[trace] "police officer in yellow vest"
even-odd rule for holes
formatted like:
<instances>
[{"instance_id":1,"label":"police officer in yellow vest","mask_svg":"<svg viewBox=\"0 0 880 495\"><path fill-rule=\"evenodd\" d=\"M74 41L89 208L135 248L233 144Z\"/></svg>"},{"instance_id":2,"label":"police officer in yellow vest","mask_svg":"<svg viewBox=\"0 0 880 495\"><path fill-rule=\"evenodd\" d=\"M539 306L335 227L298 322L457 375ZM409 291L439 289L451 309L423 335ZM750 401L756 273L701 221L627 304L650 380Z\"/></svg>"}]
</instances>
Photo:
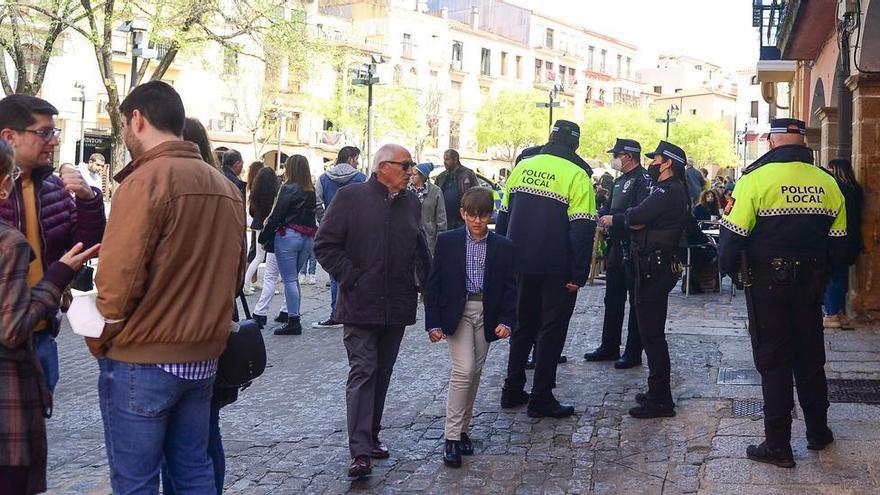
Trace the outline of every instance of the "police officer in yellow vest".
<instances>
[{"instance_id":1,"label":"police officer in yellow vest","mask_svg":"<svg viewBox=\"0 0 880 495\"><path fill-rule=\"evenodd\" d=\"M793 400L793 377L805 418L808 449L821 450L834 440L827 423L828 406L822 314L822 298L831 265L844 263L847 257L845 201L833 177L813 164L813 151L804 144L805 123L794 119L773 119L769 136L771 150L745 169L734 190L734 205L727 209L722 219L719 253L722 272L736 274L745 287L749 318L749 330L756 369L761 374L764 403L765 442L747 447L748 459L790 468L795 465L790 444Z\"/></svg>"},{"instance_id":2,"label":"police officer in yellow vest","mask_svg":"<svg viewBox=\"0 0 880 495\"><path fill-rule=\"evenodd\" d=\"M502 394L501 406L507 408L529 403L527 412L530 417L566 417L574 413L574 407L560 404L551 393L556 381L556 367L563 348L579 288L586 284L596 223L595 193L588 172L589 168L575 152L579 144L579 127L574 123L561 120L556 122L548 142L539 153L523 160L514 168L505 185L505 192L496 225L496 232L511 239L517 251L518 285L518 323L511 337L507 376ZM531 395L524 392L526 365L533 342L535 346L535 372Z\"/></svg>"}]
</instances>

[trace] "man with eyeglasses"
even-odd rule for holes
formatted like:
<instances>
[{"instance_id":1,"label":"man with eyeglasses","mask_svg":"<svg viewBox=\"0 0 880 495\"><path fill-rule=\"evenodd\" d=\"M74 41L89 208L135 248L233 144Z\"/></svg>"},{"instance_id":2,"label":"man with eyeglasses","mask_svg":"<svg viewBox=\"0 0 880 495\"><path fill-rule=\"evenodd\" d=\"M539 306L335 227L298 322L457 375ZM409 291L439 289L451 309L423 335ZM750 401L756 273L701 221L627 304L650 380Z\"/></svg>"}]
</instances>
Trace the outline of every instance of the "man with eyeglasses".
<instances>
[{"instance_id":1,"label":"man with eyeglasses","mask_svg":"<svg viewBox=\"0 0 880 495\"><path fill-rule=\"evenodd\" d=\"M343 340L348 355L350 368L346 391L349 445L352 460L347 474L355 479L371 473L372 459L389 458L389 450L379 439L386 394L405 328L416 321L418 287L423 287L430 261L426 240L420 228L420 205L417 195L407 190L414 165L410 153L401 146L388 143L375 153L372 175L366 183L352 184L339 189L321 221L314 246L316 257L324 269L337 280L339 289L335 319L344 325Z\"/></svg>"},{"instance_id":2,"label":"man with eyeglasses","mask_svg":"<svg viewBox=\"0 0 880 495\"><path fill-rule=\"evenodd\" d=\"M72 166L62 167L58 176L53 175L52 157L61 131L55 125L54 117L59 111L48 102L30 95L14 94L0 100L0 137L13 147L20 172L10 199L0 206L0 217L24 233L36 255L29 267L28 280L31 287L39 281L48 266L61 258L63 254L79 241L87 248L101 242L106 222L102 197L100 189L90 187L78 170ZM55 339L60 327L60 318L52 317L38 323L34 337L34 344L44 372L49 390L53 390L59 378L58 354Z\"/></svg>"}]
</instances>

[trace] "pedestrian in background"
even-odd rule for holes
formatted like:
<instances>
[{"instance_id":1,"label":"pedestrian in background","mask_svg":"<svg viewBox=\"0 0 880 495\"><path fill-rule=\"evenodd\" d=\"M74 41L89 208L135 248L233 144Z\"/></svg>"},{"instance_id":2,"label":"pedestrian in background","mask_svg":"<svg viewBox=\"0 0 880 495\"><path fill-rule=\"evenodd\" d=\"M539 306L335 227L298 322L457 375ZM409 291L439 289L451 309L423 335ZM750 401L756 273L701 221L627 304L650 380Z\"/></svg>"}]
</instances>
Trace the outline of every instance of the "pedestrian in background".
<instances>
[{"instance_id":1,"label":"pedestrian in background","mask_svg":"<svg viewBox=\"0 0 880 495\"><path fill-rule=\"evenodd\" d=\"M329 208L337 192L342 188L351 185L365 182L367 178L363 173L357 170L361 151L357 147L346 146L340 149L336 160L336 164L329 168L320 176L316 186L316 197L318 204L319 222L323 220L323 215ZM337 328L342 326L336 318L336 312L338 292L338 284L332 273L329 273L331 304L331 309L329 317L322 321L313 323L313 328Z\"/></svg>"},{"instance_id":2,"label":"pedestrian in background","mask_svg":"<svg viewBox=\"0 0 880 495\"><path fill-rule=\"evenodd\" d=\"M693 216L698 221L710 221L714 216L716 220L720 218L720 212L719 205L715 191L711 190L703 192L700 196L700 202L693 210Z\"/></svg>"},{"instance_id":3,"label":"pedestrian in background","mask_svg":"<svg viewBox=\"0 0 880 495\"><path fill-rule=\"evenodd\" d=\"M216 154L213 150L213 146L207 134L207 130L199 120L194 118L186 118L183 133L183 140L196 144L198 147L200 155L203 161L214 168L221 169Z\"/></svg>"},{"instance_id":4,"label":"pedestrian in background","mask_svg":"<svg viewBox=\"0 0 880 495\"><path fill-rule=\"evenodd\" d=\"M89 158L87 163L81 164L77 167L83 177L88 185L90 187L103 191L103 175L105 164L105 157L99 153L93 153Z\"/></svg>"},{"instance_id":5,"label":"pedestrian in background","mask_svg":"<svg viewBox=\"0 0 880 495\"><path fill-rule=\"evenodd\" d=\"M461 456L473 455L474 449L468 433L475 399L490 343L509 336L516 320L516 286L513 242L504 237L488 231L488 227L494 208L494 198L491 190L479 187L471 189L464 194L459 212L465 222L465 227L440 234L431 269L426 285L425 321L430 341L435 343L443 339L447 341L452 367L449 380L445 427L444 464L453 467L461 466Z\"/></svg>"},{"instance_id":6,"label":"pedestrian in background","mask_svg":"<svg viewBox=\"0 0 880 495\"><path fill-rule=\"evenodd\" d=\"M831 279L826 288L824 304L825 315L822 325L826 328L841 328L846 322L846 295L849 285L849 267L855 263L863 248L861 226L862 228L863 192L855 177L850 160L843 158L837 158L829 162L827 168L834 177L845 199L847 226L848 258L845 264L831 269Z\"/></svg>"},{"instance_id":7,"label":"pedestrian in background","mask_svg":"<svg viewBox=\"0 0 880 495\"><path fill-rule=\"evenodd\" d=\"M250 227L258 238L273 207L279 188L277 178L273 170L269 168L263 168L258 173L253 183L248 199L248 212L252 219ZM256 254L249 264L245 276L245 295L252 295L254 291L251 283L252 277L257 275L258 268L266 256L266 249L258 242L253 242L256 247ZM268 288L274 293L274 286Z\"/></svg>"},{"instance_id":8,"label":"pedestrian in background","mask_svg":"<svg viewBox=\"0 0 880 495\"><path fill-rule=\"evenodd\" d=\"M252 214L250 211L250 196L252 192L253 183L258 173L264 166L263 161L254 161L249 165L245 180L247 197L246 202L248 206L249 235L248 252L248 256L247 260L250 264L257 256L257 248L258 244L256 241L257 235L257 231L263 227L261 222L258 229L254 228L255 222ZM256 283L256 271L251 276L245 279L245 289L252 288L252 284Z\"/></svg>"},{"instance_id":9,"label":"pedestrian in background","mask_svg":"<svg viewBox=\"0 0 880 495\"><path fill-rule=\"evenodd\" d=\"M698 203L706 184L706 180L703 175L694 165L694 161L689 159L686 166L685 171L687 186L687 190L691 204L694 205Z\"/></svg>"},{"instance_id":10,"label":"pedestrian in background","mask_svg":"<svg viewBox=\"0 0 880 495\"><path fill-rule=\"evenodd\" d=\"M45 418L51 414L52 400L33 344L34 332L37 322L52 316L58 309L62 292L73 279L74 273L89 259L96 255L100 244L82 252L82 244L78 244L49 266L36 285L28 283L28 267L34 255L28 241L21 232L0 219L0 294L2 301L0 305L0 486L0 493L29 495L46 491L47 445ZM0 139L0 205L8 201L21 171L15 166L12 148L4 141Z\"/></svg>"},{"instance_id":11,"label":"pedestrian in background","mask_svg":"<svg viewBox=\"0 0 880 495\"><path fill-rule=\"evenodd\" d=\"M429 250L433 256L435 244L439 233L447 230L447 217L443 195L439 187L431 183L429 179L431 171L435 168L432 163L423 163L416 166L408 189L415 194L421 203L421 223L424 230Z\"/></svg>"},{"instance_id":12,"label":"pedestrian in background","mask_svg":"<svg viewBox=\"0 0 880 495\"><path fill-rule=\"evenodd\" d=\"M224 152L221 162L223 173L239 190L242 196L242 202L245 202L246 196L246 183L240 179L243 168L243 160L241 154L237 150L231 149Z\"/></svg>"},{"instance_id":13,"label":"pedestrian in background","mask_svg":"<svg viewBox=\"0 0 880 495\"><path fill-rule=\"evenodd\" d=\"M406 190L414 165L410 154L403 146L388 144L378 149L374 158L373 173L367 183L347 186L338 191L322 220L315 246L318 261L339 283L338 320L345 325L343 335L350 368L346 390L349 448L352 460L347 473L356 479L371 473L371 458L387 458L391 454L379 438L386 395L405 327L416 322L417 287L422 287L431 261L421 229L418 199Z\"/></svg>"},{"instance_id":14,"label":"pedestrian in background","mask_svg":"<svg viewBox=\"0 0 880 495\"><path fill-rule=\"evenodd\" d=\"M274 253L283 282L288 318L284 326L274 330L274 335L299 335L303 332L300 319L301 299L301 289L299 281L299 272L306 262L317 232L315 191L307 159L301 155L293 155L285 162L285 182L281 187L274 205L258 238L264 248Z\"/></svg>"},{"instance_id":15,"label":"pedestrian in background","mask_svg":"<svg viewBox=\"0 0 880 495\"><path fill-rule=\"evenodd\" d=\"M103 198L100 189L90 187L77 169L71 166L62 167L58 175L53 174L52 160L61 130L56 128L54 116L58 114L57 109L45 100L25 94L13 94L0 100L0 138L9 143L15 153L15 162L21 171L8 200L0 204L0 217L8 224L20 229L28 240L34 253L34 258L28 266L27 279L32 288L43 278L47 269L77 243L82 242L87 249L101 241L106 222ZM54 391L60 375L56 337L60 329L60 312L35 322L34 345L50 391Z\"/></svg>"},{"instance_id":16,"label":"pedestrian in background","mask_svg":"<svg viewBox=\"0 0 880 495\"><path fill-rule=\"evenodd\" d=\"M121 104L125 140L133 161L114 177L119 182L102 246L100 269L96 275L97 307L107 322L100 337L85 339L99 366L98 390L113 493L158 493L161 460L167 464L170 481L179 492L216 493L214 462L207 456L210 434L212 388L220 355L227 343L232 321L234 299L241 286L246 262L245 233L245 210L239 190L218 171L203 161L197 145L182 140L185 116L181 98L171 86L158 80L135 87Z\"/></svg>"},{"instance_id":17,"label":"pedestrian in background","mask_svg":"<svg viewBox=\"0 0 880 495\"><path fill-rule=\"evenodd\" d=\"M439 174L435 180L435 184L441 189L444 199L444 205L447 217L447 229L461 228L464 224L458 212L463 194L471 188L479 186L475 173L470 169L461 164L459 151L452 149L445 151L443 157L445 170Z\"/></svg>"}]
</instances>

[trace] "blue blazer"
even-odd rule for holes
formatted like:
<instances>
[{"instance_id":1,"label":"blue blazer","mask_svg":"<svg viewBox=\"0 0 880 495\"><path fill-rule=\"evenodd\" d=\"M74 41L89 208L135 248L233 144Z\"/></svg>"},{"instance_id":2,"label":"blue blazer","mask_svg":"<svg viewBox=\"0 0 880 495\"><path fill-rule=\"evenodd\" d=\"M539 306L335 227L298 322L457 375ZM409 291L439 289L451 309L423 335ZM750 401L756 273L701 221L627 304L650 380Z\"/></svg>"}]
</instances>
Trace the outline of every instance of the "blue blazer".
<instances>
[{"instance_id":1,"label":"blue blazer","mask_svg":"<svg viewBox=\"0 0 880 495\"><path fill-rule=\"evenodd\" d=\"M426 284L425 296L426 308L426 330L441 328L446 335L454 334L462 317L467 300L466 279L466 231L464 227L441 233L438 237L433 262ZM485 268L483 296L484 330L487 343L498 339L494 332L498 324L503 324L513 329L516 318L516 302L517 294L514 270L515 257L513 243L505 237L489 232Z\"/></svg>"}]
</instances>

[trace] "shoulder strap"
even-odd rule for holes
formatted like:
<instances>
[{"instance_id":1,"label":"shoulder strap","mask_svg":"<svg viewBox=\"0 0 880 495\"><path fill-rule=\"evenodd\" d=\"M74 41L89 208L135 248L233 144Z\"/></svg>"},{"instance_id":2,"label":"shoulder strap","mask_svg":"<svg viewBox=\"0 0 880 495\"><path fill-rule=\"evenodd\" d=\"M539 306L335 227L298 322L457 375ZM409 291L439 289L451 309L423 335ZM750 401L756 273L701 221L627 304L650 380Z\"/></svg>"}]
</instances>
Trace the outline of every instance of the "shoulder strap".
<instances>
[{"instance_id":1,"label":"shoulder strap","mask_svg":"<svg viewBox=\"0 0 880 495\"><path fill-rule=\"evenodd\" d=\"M245 315L245 319L249 320L253 318L252 317L246 298L243 292L239 292L238 297L240 301ZM234 309L233 320L236 322L240 321L240 315L238 311L238 306L237 302L234 302Z\"/></svg>"}]
</instances>

